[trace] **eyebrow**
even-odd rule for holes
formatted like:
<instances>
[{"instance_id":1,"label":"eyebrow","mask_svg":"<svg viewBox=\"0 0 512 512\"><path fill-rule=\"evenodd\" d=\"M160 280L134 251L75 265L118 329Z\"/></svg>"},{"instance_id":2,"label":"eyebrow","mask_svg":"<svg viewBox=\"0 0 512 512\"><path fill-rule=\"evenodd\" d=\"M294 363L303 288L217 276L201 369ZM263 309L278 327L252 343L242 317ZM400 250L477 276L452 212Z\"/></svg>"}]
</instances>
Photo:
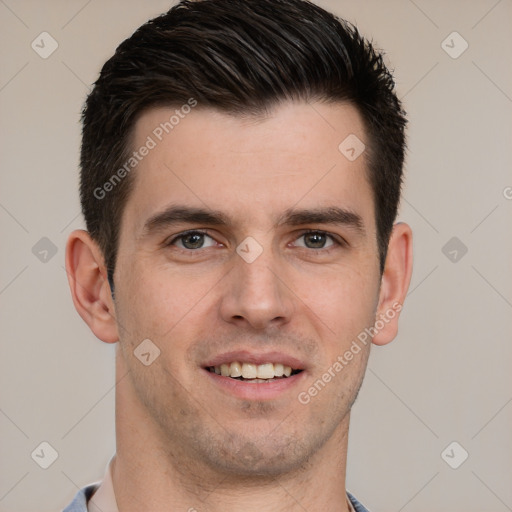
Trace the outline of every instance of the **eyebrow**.
<instances>
[{"instance_id":1,"label":"eyebrow","mask_svg":"<svg viewBox=\"0 0 512 512\"><path fill-rule=\"evenodd\" d=\"M228 227L234 224L229 217L220 211L203 208L175 205L171 205L164 210L151 216L144 224L141 238L181 223L190 224L199 224L222 227ZM362 237L366 234L362 217L358 214L347 209L336 207L325 207L310 209L288 209L278 219L276 226L298 226L308 224L321 224L342 225L351 228Z\"/></svg>"},{"instance_id":2,"label":"eyebrow","mask_svg":"<svg viewBox=\"0 0 512 512\"><path fill-rule=\"evenodd\" d=\"M183 206L170 206L161 212L157 213L149 218L144 225L141 237L145 236L180 223L201 224L215 226L226 226L230 225L229 218L219 211L202 208Z\"/></svg>"},{"instance_id":3,"label":"eyebrow","mask_svg":"<svg viewBox=\"0 0 512 512\"><path fill-rule=\"evenodd\" d=\"M298 210L290 209L285 212L278 221L277 225L284 225L295 226L307 224L322 224L341 225L351 228L363 237L366 233L362 217L358 214L350 210L338 207L324 207L326 208L302 209Z\"/></svg>"}]
</instances>

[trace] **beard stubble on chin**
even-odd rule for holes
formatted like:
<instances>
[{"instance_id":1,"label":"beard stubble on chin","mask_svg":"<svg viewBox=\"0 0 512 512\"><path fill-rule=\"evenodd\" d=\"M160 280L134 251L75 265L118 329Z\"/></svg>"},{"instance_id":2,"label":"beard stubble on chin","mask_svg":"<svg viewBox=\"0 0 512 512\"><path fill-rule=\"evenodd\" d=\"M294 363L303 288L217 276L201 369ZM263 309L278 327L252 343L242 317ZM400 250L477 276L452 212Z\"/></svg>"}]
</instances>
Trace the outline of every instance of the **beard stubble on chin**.
<instances>
[{"instance_id":1,"label":"beard stubble on chin","mask_svg":"<svg viewBox=\"0 0 512 512\"><path fill-rule=\"evenodd\" d=\"M281 415L275 403L267 402L240 401L235 407L240 419L238 425L223 421L222 410L213 408L194 393L194 389L187 390L164 364L165 356L153 362L153 370L147 373L148 368L135 368L130 378L140 401L154 424L161 440L162 448L179 467L179 472L200 475L208 468L212 474L218 474L243 479L248 478L265 479L304 469L308 462L329 439L348 412L353 402L347 403L344 392L327 411L313 403L306 421L298 422L293 411L282 411ZM315 340L282 332L274 336L260 336L249 346L253 350L274 350L290 353L313 366L318 363L319 346ZM186 351L185 364L197 365L197 361L203 361L215 354L236 349L240 339L253 340L255 335L242 336L238 334L200 340ZM255 418L266 428L261 432L250 423ZM273 418L270 430L264 422L267 417ZM357 395L362 379L354 393L353 400Z\"/></svg>"}]
</instances>

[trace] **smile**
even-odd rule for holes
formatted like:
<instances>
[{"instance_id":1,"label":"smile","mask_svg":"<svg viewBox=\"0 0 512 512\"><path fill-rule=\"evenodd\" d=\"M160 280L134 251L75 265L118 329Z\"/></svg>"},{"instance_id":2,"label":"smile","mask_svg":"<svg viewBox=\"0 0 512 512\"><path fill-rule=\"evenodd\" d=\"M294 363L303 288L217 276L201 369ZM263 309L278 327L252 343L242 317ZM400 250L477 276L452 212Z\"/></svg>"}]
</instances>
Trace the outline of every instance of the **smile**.
<instances>
[{"instance_id":1,"label":"smile","mask_svg":"<svg viewBox=\"0 0 512 512\"><path fill-rule=\"evenodd\" d=\"M218 366L211 366L207 369L212 373L233 379L250 383L266 383L274 381L278 379L285 379L302 371L299 369L293 369L289 366L279 363L270 363L258 364L234 361L230 363L225 363Z\"/></svg>"}]
</instances>

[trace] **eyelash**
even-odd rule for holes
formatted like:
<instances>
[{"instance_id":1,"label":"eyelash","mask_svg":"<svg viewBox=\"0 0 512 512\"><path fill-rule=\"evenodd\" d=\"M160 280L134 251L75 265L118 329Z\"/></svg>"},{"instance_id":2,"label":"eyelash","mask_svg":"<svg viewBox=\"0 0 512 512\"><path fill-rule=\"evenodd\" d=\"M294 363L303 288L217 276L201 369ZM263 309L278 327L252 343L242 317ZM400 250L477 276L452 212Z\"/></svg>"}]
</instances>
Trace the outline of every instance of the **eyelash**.
<instances>
[{"instance_id":1,"label":"eyelash","mask_svg":"<svg viewBox=\"0 0 512 512\"><path fill-rule=\"evenodd\" d=\"M332 241L334 245L328 248L312 249L314 248L300 247L303 249L309 249L314 252L320 252L327 253L336 248L335 246L342 247L347 247L348 245L346 241L326 231L309 229L301 232L299 236L294 240L296 240L309 234L315 234L324 235ZM207 231L199 229L184 231L167 242L163 243L165 247L173 246L177 240L181 240L187 236L194 234L198 234L205 235L213 239L215 238ZM179 248L179 250L192 253L198 251L203 248L195 249L183 249Z\"/></svg>"},{"instance_id":2,"label":"eyelash","mask_svg":"<svg viewBox=\"0 0 512 512\"><path fill-rule=\"evenodd\" d=\"M305 247L304 249L310 249L311 251L318 252L328 253L333 250L337 248L347 247L348 245L345 240L340 237L330 233L322 230L318 230L310 229L311 230L306 230L302 232L297 238L298 239L306 235L311 234L317 234L324 235L328 238L333 242L333 246L327 248L313 249Z\"/></svg>"},{"instance_id":3,"label":"eyelash","mask_svg":"<svg viewBox=\"0 0 512 512\"><path fill-rule=\"evenodd\" d=\"M178 235L174 236L173 238L166 242L164 242L164 246L167 247L174 245L176 241L184 239L187 236L194 234L199 234L208 236L214 239L214 237L207 231L202 230L198 229L193 229L195 230L190 230L183 232ZM177 248L183 251L190 252L194 252L194 250L189 249L185 249ZM199 250L198 248L196 251Z\"/></svg>"}]
</instances>

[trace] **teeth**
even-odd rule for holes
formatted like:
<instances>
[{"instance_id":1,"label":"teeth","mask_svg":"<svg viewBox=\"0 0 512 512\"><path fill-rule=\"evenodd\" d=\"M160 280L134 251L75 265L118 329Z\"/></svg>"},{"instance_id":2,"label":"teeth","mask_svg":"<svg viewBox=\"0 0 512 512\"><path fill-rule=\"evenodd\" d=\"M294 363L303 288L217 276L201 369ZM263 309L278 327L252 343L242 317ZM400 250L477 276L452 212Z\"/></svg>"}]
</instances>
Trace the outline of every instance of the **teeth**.
<instances>
[{"instance_id":1,"label":"teeth","mask_svg":"<svg viewBox=\"0 0 512 512\"><path fill-rule=\"evenodd\" d=\"M252 379L257 378L257 366L253 364L247 363L243 363L242 368L242 377L245 379Z\"/></svg>"},{"instance_id":2,"label":"teeth","mask_svg":"<svg viewBox=\"0 0 512 512\"><path fill-rule=\"evenodd\" d=\"M274 375L277 377L282 377L284 374L284 368L282 364L278 363L273 365L274 367Z\"/></svg>"},{"instance_id":3,"label":"teeth","mask_svg":"<svg viewBox=\"0 0 512 512\"><path fill-rule=\"evenodd\" d=\"M259 365L257 368L257 377L260 379L269 379L274 378L275 373L274 369L274 365L270 363L266 363L268 364Z\"/></svg>"},{"instance_id":4,"label":"teeth","mask_svg":"<svg viewBox=\"0 0 512 512\"><path fill-rule=\"evenodd\" d=\"M242 366L237 362L232 362L230 366L230 375L227 376L236 377L241 377L242 375Z\"/></svg>"},{"instance_id":5,"label":"teeth","mask_svg":"<svg viewBox=\"0 0 512 512\"><path fill-rule=\"evenodd\" d=\"M241 363L236 361L229 364L227 363L211 368L212 371L221 376L234 378L238 377L242 377L248 381L246 382L263 382L278 377L289 377L292 373L292 368L279 363L268 363L257 365L250 363Z\"/></svg>"}]
</instances>

